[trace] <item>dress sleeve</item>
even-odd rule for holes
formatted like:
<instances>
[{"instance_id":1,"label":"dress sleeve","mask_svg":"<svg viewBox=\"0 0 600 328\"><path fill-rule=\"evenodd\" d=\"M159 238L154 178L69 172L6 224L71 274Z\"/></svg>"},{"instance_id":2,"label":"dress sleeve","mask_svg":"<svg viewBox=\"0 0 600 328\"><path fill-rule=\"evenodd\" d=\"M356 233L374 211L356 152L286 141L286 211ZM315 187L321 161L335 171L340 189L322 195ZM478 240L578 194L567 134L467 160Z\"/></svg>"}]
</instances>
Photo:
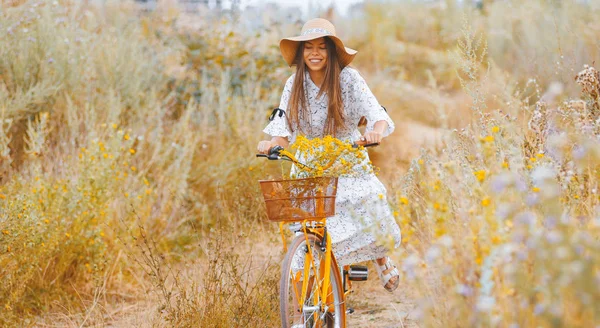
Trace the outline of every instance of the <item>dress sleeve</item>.
<instances>
[{"instance_id":1,"label":"dress sleeve","mask_svg":"<svg viewBox=\"0 0 600 328\"><path fill-rule=\"evenodd\" d=\"M354 106L359 115L365 117L367 121L366 131L368 132L372 131L376 122L381 121L386 121L388 124L388 128L383 133L383 137L386 137L394 131L395 125L383 107L379 103L367 85L367 83L357 70L352 70L351 74L349 74L352 79L352 87L353 95L352 99L355 101Z\"/></svg>"},{"instance_id":2,"label":"dress sleeve","mask_svg":"<svg viewBox=\"0 0 600 328\"><path fill-rule=\"evenodd\" d=\"M289 139L292 135L288 123L286 115L287 113L280 115L277 112L277 115L274 115L273 119L263 130L263 132L273 137L277 136L281 137L285 137ZM286 112L287 112L288 103L290 98L294 75L292 75L286 82L280 101L279 108Z\"/></svg>"}]
</instances>

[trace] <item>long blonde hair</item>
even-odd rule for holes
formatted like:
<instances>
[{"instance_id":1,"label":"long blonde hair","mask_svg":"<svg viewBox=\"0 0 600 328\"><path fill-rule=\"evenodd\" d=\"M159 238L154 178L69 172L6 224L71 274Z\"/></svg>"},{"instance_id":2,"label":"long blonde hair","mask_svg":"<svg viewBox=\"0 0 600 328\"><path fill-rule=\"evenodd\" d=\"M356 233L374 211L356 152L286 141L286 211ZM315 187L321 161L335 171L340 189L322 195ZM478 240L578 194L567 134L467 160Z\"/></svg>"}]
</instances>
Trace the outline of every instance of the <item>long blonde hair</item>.
<instances>
[{"instance_id":1,"label":"long blonde hair","mask_svg":"<svg viewBox=\"0 0 600 328\"><path fill-rule=\"evenodd\" d=\"M325 124L324 135L330 135L335 136L342 129L346 128L345 118L340 83L340 73L343 68L339 62L334 42L327 37L325 37L326 48L327 52L327 64L325 70L325 77L317 97L321 97L325 93L328 98L328 106L327 120ZM304 87L305 75L307 69L303 56L304 42L300 42L294 61L297 68L288 105L288 110L287 117L290 128L294 131L298 128L300 133L304 133L300 127L300 119L307 119L307 114L309 110L307 104L307 95Z\"/></svg>"}]
</instances>

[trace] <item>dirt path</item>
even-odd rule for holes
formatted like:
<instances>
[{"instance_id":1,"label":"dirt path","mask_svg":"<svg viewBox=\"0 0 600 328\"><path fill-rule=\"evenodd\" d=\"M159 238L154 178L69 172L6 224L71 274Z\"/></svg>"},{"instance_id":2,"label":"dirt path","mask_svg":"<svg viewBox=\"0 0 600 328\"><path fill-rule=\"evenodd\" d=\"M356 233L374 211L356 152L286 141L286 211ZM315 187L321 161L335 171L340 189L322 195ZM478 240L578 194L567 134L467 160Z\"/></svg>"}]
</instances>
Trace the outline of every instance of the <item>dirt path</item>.
<instances>
[{"instance_id":1,"label":"dirt path","mask_svg":"<svg viewBox=\"0 0 600 328\"><path fill-rule=\"evenodd\" d=\"M349 307L353 308L355 312L347 317L348 323L347 327L352 328L356 327L367 328L392 328L417 327L414 318L414 302L413 297L408 286L399 286L397 290L392 293L388 292L382 287L374 267L368 262L369 270L369 280L362 282L354 282L352 288L354 292L349 296L348 301ZM254 252L258 259L260 258L273 261L284 256L281 253L281 244L277 241L275 242L254 244Z\"/></svg>"},{"instance_id":2,"label":"dirt path","mask_svg":"<svg viewBox=\"0 0 600 328\"><path fill-rule=\"evenodd\" d=\"M352 328L356 327L367 328L394 328L417 327L414 317L414 300L410 290L409 286L399 286L397 290L392 293L387 292L382 286L375 270L371 263L368 263L369 271L369 280L362 282L354 282L352 286L353 292L348 299L348 305L356 311L347 317L347 327ZM281 243L266 243L254 244L254 251L257 258L269 259L273 261L284 256L281 253ZM396 258L393 254L389 256Z\"/></svg>"},{"instance_id":3,"label":"dirt path","mask_svg":"<svg viewBox=\"0 0 600 328\"><path fill-rule=\"evenodd\" d=\"M355 312L348 317L348 327L366 327L388 328L405 327L417 327L412 313L414 309L414 302L411 296L408 286L401 286L394 292L390 293L383 289L375 272L371 269L369 281L363 282L358 282L353 285L355 292L350 296L348 301L350 306L354 308Z\"/></svg>"}]
</instances>

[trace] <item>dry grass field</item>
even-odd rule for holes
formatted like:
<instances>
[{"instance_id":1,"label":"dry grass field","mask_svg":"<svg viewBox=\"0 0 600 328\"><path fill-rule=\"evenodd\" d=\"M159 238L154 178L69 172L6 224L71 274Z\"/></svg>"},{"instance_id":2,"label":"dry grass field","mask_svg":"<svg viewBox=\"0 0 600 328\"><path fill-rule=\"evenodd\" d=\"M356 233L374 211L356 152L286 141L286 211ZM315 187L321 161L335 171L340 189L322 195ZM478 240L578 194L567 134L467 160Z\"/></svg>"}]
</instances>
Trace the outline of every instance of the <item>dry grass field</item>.
<instances>
[{"instance_id":1,"label":"dry grass field","mask_svg":"<svg viewBox=\"0 0 600 328\"><path fill-rule=\"evenodd\" d=\"M248 29L244 15L185 14L169 1L160 2L154 12L142 12L133 2L43 1L5 1L0 4L0 327L278 327L278 284L282 247L276 224L267 222L257 180L281 177L290 166L256 160L254 152L271 109L277 106L285 79L292 73L279 56L278 38L296 33L302 24L264 16L262 29ZM331 10L319 14L332 20L349 46L360 50L354 63L397 124L396 132L371 152L403 235L402 247L391 253L401 272L401 287L392 295L384 291L374 273L348 300L357 312L350 317L349 327L594 327L600 325L600 73L593 67L600 58L600 6L594 1L484 1L481 8L450 1L367 3L357 16L341 17Z\"/></svg>"}]
</instances>

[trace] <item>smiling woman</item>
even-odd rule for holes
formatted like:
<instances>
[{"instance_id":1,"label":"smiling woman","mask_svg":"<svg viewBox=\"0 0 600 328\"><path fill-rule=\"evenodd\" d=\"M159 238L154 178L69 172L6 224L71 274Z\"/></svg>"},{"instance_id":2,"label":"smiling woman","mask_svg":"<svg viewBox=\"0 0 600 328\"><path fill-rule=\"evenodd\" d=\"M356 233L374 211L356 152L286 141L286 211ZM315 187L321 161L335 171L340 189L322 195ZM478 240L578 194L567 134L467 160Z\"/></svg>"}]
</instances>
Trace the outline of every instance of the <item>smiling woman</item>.
<instances>
[{"instance_id":1,"label":"smiling woman","mask_svg":"<svg viewBox=\"0 0 600 328\"><path fill-rule=\"evenodd\" d=\"M328 106L328 117L325 129L325 133L335 136L337 131L345 128L345 123L343 109L343 101L341 95L340 81L339 77L345 65L340 60L335 42L329 37L321 37L312 40L300 41L298 42L296 54L292 63L297 67L297 72L294 83L299 87L292 88L288 114L291 123L295 126L305 114L302 109L309 106L306 101L304 83L306 73L310 76L310 80L319 88L317 99L327 94Z\"/></svg>"},{"instance_id":2,"label":"smiling woman","mask_svg":"<svg viewBox=\"0 0 600 328\"><path fill-rule=\"evenodd\" d=\"M311 19L304 25L300 36L281 39L280 45L281 53L288 64L296 67L296 73L286 81L279 108L281 115L273 115L271 122L263 131L272 136L271 140L261 141L258 145L258 152L266 153L277 144L285 148L291 143L305 138L312 140L329 136L351 143L361 138L369 143L379 143L394 130L394 124L377 100L358 71L348 66L358 51L346 47L336 35L334 26L326 19ZM332 239L334 253L339 265L344 265L376 259L376 266L385 290L392 291L397 288L399 282L397 270L386 255L388 245L383 245L378 241L391 236L395 247L400 246L401 234L386 200L386 189L373 172L367 172L354 176L340 176L335 204L336 214L328 219L326 225ZM304 162L312 162L314 154L304 152L295 155ZM358 126L363 116L367 121L366 133L361 136ZM369 162L368 153L363 150L364 162ZM292 174L297 171L293 166Z\"/></svg>"},{"instance_id":3,"label":"smiling woman","mask_svg":"<svg viewBox=\"0 0 600 328\"><path fill-rule=\"evenodd\" d=\"M327 65L328 51L335 51L335 45L328 39L323 37L310 41L311 40L303 42L304 49L303 54L305 63L309 68L309 72L313 81L318 85L321 85L323 79L326 66Z\"/></svg>"}]
</instances>

